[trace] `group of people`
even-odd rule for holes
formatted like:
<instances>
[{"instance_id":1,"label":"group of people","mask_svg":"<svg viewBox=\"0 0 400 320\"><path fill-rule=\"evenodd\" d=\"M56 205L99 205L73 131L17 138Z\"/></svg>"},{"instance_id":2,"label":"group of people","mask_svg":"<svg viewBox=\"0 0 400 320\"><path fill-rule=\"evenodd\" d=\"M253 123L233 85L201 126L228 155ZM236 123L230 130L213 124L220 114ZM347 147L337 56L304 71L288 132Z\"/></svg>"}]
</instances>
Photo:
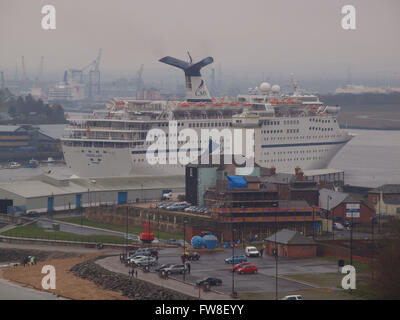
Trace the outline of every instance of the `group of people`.
<instances>
[{"instance_id":1,"label":"group of people","mask_svg":"<svg viewBox=\"0 0 400 320\"><path fill-rule=\"evenodd\" d=\"M135 276L136 278L138 277L138 273L136 269L135 271L135 268L131 268L129 271L129 275L131 279L132 278Z\"/></svg>"},{"instance_id":2,"label":"group of people","mask_svg":"<svg viewBox=\"0 0 400 320\"><path fill-rule=\"evenodd\" d=\"M37 263L37 258L33 256L28 256L23 259L23 265L24 267L28 265L36 265Z\"/></svg>"}]
</instances>

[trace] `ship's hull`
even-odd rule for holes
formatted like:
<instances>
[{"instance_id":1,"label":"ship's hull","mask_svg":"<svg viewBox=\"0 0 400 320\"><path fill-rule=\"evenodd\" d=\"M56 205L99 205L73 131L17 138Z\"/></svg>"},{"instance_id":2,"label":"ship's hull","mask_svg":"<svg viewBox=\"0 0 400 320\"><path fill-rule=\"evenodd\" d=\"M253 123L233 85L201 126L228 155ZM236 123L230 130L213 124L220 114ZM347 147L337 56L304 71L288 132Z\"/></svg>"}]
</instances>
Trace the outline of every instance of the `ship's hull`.
<instances>
[{"instance_id":1,"label":"ship's hull","mask_svg":"<svg viewBox=\"0 0 400 320\"><path fill-rule=\"evenodd\" d=\"M111 177L152 175L155 176L184 174L185 170L185 165L179 164L150 165L146 159L146 155L144 150L140 152L127 148L85 148L84 152L78 147L69 146L63 145L64 158L68 166L75 175L82 177ZM256 160L257 164L263 167L269 167L274 166L278 172L294 172L294 169L298 166L304 170L319 169L327 168L332 159L351 138L350 136L343 136L340 140L336 141L277 145L262 145L260 154L256 155Z\"/></svg>"}]
</instances>

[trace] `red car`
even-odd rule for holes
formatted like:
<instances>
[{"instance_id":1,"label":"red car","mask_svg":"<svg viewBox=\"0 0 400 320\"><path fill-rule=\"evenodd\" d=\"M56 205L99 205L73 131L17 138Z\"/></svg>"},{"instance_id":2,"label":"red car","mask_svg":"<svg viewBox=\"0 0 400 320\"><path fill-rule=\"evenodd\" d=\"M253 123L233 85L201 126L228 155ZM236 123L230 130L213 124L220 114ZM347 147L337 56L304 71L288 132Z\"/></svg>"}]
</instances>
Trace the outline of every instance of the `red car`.
<instances>
[{"instance_id":1,"label":"red car","mask_svg":"<svg viewBox=\"0 0 400 320\"><path fill-rule=\"evenodd\" d=\"M242 266L237 269L237 273L239 274L252 273L257 273L258 269L255 265L249 264Z\"/></svg>"},{"instance_id":2,"label":"red car","mask_svg":"<svg viewBox=\"0 0 400 320\"><path fill-rule=\"evenodd\" d=\"M233 272L237 270L237 269L242 267L246 265L250 265L250 262L244 262L237 264L233 266L230 268L231 272Z\"/></svg>"}]
</instances>

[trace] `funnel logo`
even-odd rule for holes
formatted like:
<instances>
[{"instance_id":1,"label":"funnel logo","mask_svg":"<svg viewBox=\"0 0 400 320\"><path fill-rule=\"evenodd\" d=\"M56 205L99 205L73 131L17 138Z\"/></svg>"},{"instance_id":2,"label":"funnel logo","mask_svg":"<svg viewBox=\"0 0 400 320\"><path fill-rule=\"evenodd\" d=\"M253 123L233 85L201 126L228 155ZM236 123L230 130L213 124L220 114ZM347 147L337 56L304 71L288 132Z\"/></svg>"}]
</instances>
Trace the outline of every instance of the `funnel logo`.
<instances>
[{"instance_id":1,"label":"funnel logo","mask_svg":"<svg viewBox=\"0 0 400 320\"><path fill-rule=\"evenodd\" d=\"M196 90L195 92L195 96L206 96L207 94L207 92L204 87L204 80L201 80L201 82L199 86Z\"/></svg>"}]
</instances>

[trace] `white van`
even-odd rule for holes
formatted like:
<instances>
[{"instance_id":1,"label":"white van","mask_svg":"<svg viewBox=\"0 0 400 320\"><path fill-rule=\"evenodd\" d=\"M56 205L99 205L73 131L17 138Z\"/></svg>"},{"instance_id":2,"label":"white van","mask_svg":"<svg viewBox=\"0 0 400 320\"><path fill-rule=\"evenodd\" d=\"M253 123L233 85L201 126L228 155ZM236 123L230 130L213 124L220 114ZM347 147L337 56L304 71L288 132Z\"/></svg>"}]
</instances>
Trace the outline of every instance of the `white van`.
<instances>
[{"instance_id":1,"label":"white van","mask_svg":"<svg viewBox=\"0 0 400 320\"><path fill-rule=\"evenodd\" d=\"M260 256L260 252L258 251L256 247L250 246L245 248L245 255L248 257L258 257Z\"/></svg>"},{"instance_id":2,"label":"white van","mask_svg":"<svg viewBox=\"0 0 400 320\"><path fill-rule=\"evenodd\" d=\"M337 230L341 231L344 230L344 226L341 224L337 222L335 222L334 225L334 229Z\"/></svg>"}]
</instances>

